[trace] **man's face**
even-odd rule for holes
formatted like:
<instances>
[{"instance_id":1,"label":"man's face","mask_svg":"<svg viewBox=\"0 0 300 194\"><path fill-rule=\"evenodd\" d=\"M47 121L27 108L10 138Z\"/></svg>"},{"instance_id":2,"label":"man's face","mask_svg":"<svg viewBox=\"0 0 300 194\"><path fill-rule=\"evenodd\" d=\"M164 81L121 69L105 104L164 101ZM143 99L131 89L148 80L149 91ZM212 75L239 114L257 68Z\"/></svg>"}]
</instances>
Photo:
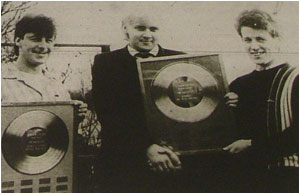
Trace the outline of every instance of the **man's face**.
<instances>
[{"instance_id":1,"label":"man's face","mask_svg":"<svg viewBox=\"0 0 300 194\"><path fill-rule=\"evenodd\" d=\"M138 51L143 52L147 52L153 49L157 44L157 33L158 29L157 25L156 25L147 18L143 17L138 17L140 18L135 18L133 19L126 25L124 30L126 35L129 42L129 45Z\"/></svg>"},{"instance_id":2,"label":"man's face","mask_svg":"<svg viewBox=\"0 0 300 194\"><path fill-rule=\"evenodd\" d=\"M54 38L37 37L34 33L26 33L23 39L22 39L18 37L16 39L16 44L19 48L19 57L22 57L24 61L27 65L33 66L37 66L45 63L47 60L51 52L54 45Z\"/></svg>"},{"instance_id":3,"label":"man's face","mask_svg":"<svg viewBox=\"0 0 300 194\"><path fill-rule=\"evenodd\" d=\"M242 27L241 29L242 39L244 43L247 52L252 61L258 65L264 66L265 65L273 61L275 53L278 52L279 45L278 38L273 38L267 30L261 30L255 29L248 27Z\"/></svg>"}]
</instances>

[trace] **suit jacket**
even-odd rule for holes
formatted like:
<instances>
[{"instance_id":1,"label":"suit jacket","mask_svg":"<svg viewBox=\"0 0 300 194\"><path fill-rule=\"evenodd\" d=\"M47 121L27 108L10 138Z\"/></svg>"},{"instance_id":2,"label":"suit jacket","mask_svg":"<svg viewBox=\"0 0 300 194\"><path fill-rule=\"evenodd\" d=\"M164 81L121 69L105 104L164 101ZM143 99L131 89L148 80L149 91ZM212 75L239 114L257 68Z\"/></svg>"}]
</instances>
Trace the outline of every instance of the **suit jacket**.
<instances>
[{"instance_id":1,"label":"suit jacket","mask_svg":"<svg viewBox=\"0 0 300 194\"><path fill-rule=\"evenodd\" d=\"M127 47L107 53L96 55L92 71L93 78L92 83L92 88L96 112L99 120L102 126L102 144L100 154L99 162L104 163L106 167L116 170L126 169L143 164L146 158L146 150L148 146L154 143L148 133L146 125L143 102L136 61L136 58L129 54ZM184 54L184 53L172 50L164 49L159 46L159 51L157 56L166 56Z\"/></svg>"}]
</instances>

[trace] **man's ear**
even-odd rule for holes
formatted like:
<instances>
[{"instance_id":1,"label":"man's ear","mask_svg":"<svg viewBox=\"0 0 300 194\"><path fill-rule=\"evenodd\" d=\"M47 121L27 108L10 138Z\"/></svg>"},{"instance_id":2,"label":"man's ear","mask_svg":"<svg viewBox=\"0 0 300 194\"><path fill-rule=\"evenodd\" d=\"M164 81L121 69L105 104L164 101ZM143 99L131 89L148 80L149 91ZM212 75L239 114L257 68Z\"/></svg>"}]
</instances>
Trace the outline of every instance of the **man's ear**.
<instances>
[{"instance_id":1,"label":"man's ear","mask_svg":"<svg viewBox=\"0 0 300 194\"><path fill-rule=\"evenodd\" d=\"M281 49L280 51L281 45L281 37L277 37L276 41L276 45L277 49L276 47L277 51L278 52L280 53Z\"/></svg>"},{"instance_id":2,"label":"man's ear","mask_svg":"<svg viewBox=\"0 0 300 194\"><path fill-rule=\"evenodd\" d=\"M15 40L15 45L19 47L20 45L21 47L21 41L22 39L18 37L16 37Z\"/></svg>"},{"instance_id":3,"label":"man's ear","mask_svg":"<svg viewBox=\"0 0 300 194\"><path fill-rule=\"evenodd\" d=\"M129 35L127 29L128 28L124 25L123 27L122 25L122 30L126 41L127 40L129 39Z\"/></svg>"}]
</instances>

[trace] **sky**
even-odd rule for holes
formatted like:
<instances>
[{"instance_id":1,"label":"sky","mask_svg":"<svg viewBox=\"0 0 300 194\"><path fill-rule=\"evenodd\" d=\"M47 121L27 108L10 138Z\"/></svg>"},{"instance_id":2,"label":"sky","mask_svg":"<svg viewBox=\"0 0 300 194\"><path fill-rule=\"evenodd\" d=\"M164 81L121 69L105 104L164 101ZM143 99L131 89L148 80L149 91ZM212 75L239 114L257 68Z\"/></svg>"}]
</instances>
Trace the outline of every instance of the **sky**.
<instances>
[{"instance_id":1,"label":"sky","mask_svg":"<svg viewBox=\"0 0 300 194\"><path fill-rule=\"evenodd\" d=\"M240 38L236 32L234 26L237 16L243 11L247 9L258 8L274 14L274 16L282 30L282 47L281 51L282 55L294 64L298 66L299 40L299 9L298 2L244 2L227 2L223 1L219 2L198 2L194 1L190 2L186 1L180 2L167 1L161 2L134 1L128 2L124 1L120 2L100 2L96 1L90 2L71 1L63 2L41 2L35 2L35 5L25 13L43 14L54 18L58 30L57 43L102 44L110 44L112 50L126 46L126 43L121 28L121 20L130 13L143 12L154 15L159 19L162 25L160 29L160 43L163 47L195 54L217 53L221 55L226 72L228 81L230 82L237 77L250 71L255 67L248 58L244 51ZM99 50L93 48L88 51L88 57L90 61ZM55 63L60 63L62 59L57 56ZM90 65L87 62L85 66Z\"/></svg>"}]
</instances>

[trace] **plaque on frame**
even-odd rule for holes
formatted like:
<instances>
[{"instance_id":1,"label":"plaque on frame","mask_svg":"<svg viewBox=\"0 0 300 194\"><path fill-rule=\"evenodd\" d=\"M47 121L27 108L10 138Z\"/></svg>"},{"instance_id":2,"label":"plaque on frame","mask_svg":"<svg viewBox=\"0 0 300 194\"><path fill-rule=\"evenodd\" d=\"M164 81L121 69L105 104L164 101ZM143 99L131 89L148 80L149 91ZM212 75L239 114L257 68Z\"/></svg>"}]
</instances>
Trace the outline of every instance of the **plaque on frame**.
<instances>
[{"instance_id":1,"label":"plaque on frame","mask_svg":"<svg viewBox=\"0 0 300 194\"><path fill-rule=\"evenodd\" d=\"M228 91L228 86L223 66L220 55L215 54L211 55L182 55L141 59L138 60L138 69L141 88L143 94L145 111L147 122L147 126L157 143L174 146L174 150L182 154L189 154L217 152L222 151L223 147L233 142L235 135L235 129L233 125L233 120L231 112L225 104L224 96Z\"/></svg>"}]
</instances>

